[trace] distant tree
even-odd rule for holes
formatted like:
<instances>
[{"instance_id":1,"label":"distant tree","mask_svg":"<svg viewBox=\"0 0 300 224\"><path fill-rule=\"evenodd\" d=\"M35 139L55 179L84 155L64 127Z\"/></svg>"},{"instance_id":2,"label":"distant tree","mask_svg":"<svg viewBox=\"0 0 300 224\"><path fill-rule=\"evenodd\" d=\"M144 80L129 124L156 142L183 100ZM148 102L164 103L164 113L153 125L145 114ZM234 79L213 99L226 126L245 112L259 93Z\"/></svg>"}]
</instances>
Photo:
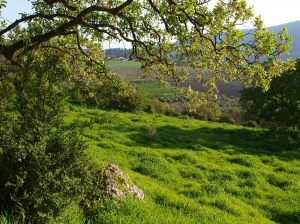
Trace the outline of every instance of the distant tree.
<instances>
[{"instance_id":1,"label":"distant tree","mask_svg":"<svg viewBox=\"0 0 300 224\"><path fill-rule=\"evenodd\" d=\"M130 49L122 48L110 48L105 50L106 58L109 59L109 58L114 59L123 57L123 58L128 60L129 58Z\"/></svg>"},{"instance_id":2,"label":"distant tree","mask_svg":"<svg viewBox=\"0 0 300 224\"><path fill-rule=\"evenodd\" d=\"M240 103L247 112L247 114L253 117L258 119L262 122L268 122L268 123L278 127L279 126L291 127L295 128L300 129L300 59L296 59L296 69L291 69L281 74L281 76L273 78L270 84L269 90L264 93L262 88L256 87L247 88L241 91Z\"/></svg>"}]
</instances>

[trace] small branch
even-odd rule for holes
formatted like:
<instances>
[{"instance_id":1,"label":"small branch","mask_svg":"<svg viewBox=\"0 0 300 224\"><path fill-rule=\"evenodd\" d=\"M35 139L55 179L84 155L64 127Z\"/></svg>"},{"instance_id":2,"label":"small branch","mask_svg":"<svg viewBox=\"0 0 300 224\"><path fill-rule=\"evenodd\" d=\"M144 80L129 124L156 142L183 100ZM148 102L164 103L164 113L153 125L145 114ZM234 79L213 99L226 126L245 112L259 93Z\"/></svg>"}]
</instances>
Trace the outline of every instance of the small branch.
<instances>
[{"instance_id":1,"label":"small branch","mask_svg":"<svg viewBox=\"0 0 300 224\"><path fill-rule=\"evenodd\" d=\"M75 56L68 51L63 49L59 47L48 45L43 45L39 48L51 48L62 52L71 56L73 60L74 62L75 60Z\"/></svg>"},{"instance_id":2,"label":"small branch","mask_svg":"<svg viewBox=\"0 0 300 224\"><path fill-rule=\"evenodd\" d=\"M54 3L61 3L67 8L73 11L75 11L78 9L75 7L70 5L65 1L67 0L44 0L44 2L52 7Z\"/></svg>"}]
</instances>

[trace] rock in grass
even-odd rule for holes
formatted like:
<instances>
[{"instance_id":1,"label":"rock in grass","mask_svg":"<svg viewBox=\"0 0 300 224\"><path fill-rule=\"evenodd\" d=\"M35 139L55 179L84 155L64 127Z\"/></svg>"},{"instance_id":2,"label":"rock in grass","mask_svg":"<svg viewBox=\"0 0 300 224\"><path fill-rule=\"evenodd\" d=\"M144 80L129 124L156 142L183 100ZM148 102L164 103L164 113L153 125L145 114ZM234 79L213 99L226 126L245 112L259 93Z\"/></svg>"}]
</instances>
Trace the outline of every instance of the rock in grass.
<instances>
[{"instance_id":1,"label":"rock in grass","mask_svg":"<svg viewBox=\"0 0 300 224\"><path fill-rule=\"evenodd\" d=\"M114 164L110 164L103 172L103 176L105 188L105 190L107 194L115 199L121 199L127 196L127 195L131 195L135 198L140 200L144 200L144 195L143 191L134 185L128 175L118 168L118 166Z\"/></svg>"}]
</instances>

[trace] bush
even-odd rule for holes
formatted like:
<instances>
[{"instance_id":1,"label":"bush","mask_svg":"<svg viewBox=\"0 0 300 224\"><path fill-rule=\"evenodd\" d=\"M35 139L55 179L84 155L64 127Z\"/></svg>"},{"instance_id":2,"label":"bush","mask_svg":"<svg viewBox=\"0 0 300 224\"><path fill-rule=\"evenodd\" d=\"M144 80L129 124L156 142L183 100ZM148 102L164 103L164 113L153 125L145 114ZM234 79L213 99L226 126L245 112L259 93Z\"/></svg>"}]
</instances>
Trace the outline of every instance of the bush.
<instances>
[{"instance_id":1,"label":"bush","mask_svg":"<svg viewBox=\"0 0 300 224\"><path fill-rule=\"evenodd\" d=\"M249 127L253 127L256 128L260 126L255 122L255 121L251 120L245 123L243 123L243 126Z\"/></svg>"},{"instance_id":2,"label":"bush","mask_svg":"<svg viewBox=\"0 0 300 224\"><path fill-rule=\"evenodd\" d=\"M116 88L110 84L108 83L100 88L96 90L96 96L99 102L101 102L109 109L114 109L118 110L131 112L134 111L144 111L146 110L148 105L149 105L148 99L143 94L136 92L135 88L129 83L125 82L122 78L118 77L115 77L118 83L118 88ZM104 88L105 90L102 89Z\"/></svg>"},{"instance_id":3,"label":"bush","mask_svg":"<svg viewBox=\"0 0 300 224\"><path fill-rule=\"evenodd\" d=\"M110 74L107 74L100 77L92 77L92 80L87 83L83 80L79 79L73 84L71 88L69 87L68 93L72 99L76 100L82 103L96 104L104 106L104 108L131 112L134 111L146 111L149 104L148 99L142 94L137 92L133 85L127 82L121 77ZM149 111L152 108L148 108Z\"/></svg>"},{"instance_id":4,"label":"bush","mask_svg":"<svg viewBox=\"0 0 300 224\"><path fill-rule=\"evenodd\" d=\"M144 132L144 137L147 139L145 140L150 140L152 141L157 140L157 136L156 127L152 125L150 126L145 127Z\"/></svg>"},{"instance_id":5,"label":"bush","mask_svg":"<svg viewBox=\"0 0 300 224\"><path fill-rule=\"evenodd\" d=\"M127 95L116 94L111 97L111 99L108 99L105 103L109 109L114 109L122 111L126 111L130 112L137 111L143 111L147 109L148 103L148 99L143 95L139 93L131 93L131 94L127 96Z\"/></svg>"},{"instance_id":6,"label":"bush","mask_svg":"<svg viewBox=\"0 0 300 224\"><path fill-rule=\"evenodd\" d=\"M150 113L150 114L154 113L154 109L153 105L149 104L149 106L148 104L145 110L146 113Z\"/></svg>"},{"instance_id":7,"label":"bush","mask_svg":"<svg viewBox=\"0 0 300 224\"><path fill-rule=\"evenodd\" d=\"M195 119L213 121L217 121L220 119L221 113L220 107L219 107L217 103L213 102L207 102L200 105L200 106L196 108L196 110L192 112L184 111L183 113L195 118Z\"/></svg>"},{"instance_id":8,"label":"bush","mask_svg":"<svg viewBox=\"0 0 300 224\"><path fill-rule=\"evenodd\" d=\"M227 114L225 114L220 117L220 122L224 123L235 124L237 123L235 122L234 118Z\"/></svg>"},{"instance_id":9,"label":"bush","mask_svg":"<svg viewBox=\"0 0 300 224\"><path fill-rule=\"evenodd\" d=\"M240 105L244 108L248 115L254 118L254 120L260 120L260 122L265 124L269 127L290 127L297 128L299 131L300 115L299 117L300 111L299 103L300 97L300 59L297 59L295 69L291 69L283 73L279 76L274 77L271 81L270 86L268 91L264 91L258 87L254 87L243 89L241 92Z\"/></svg>"},{"instance_id":10,"label":"bush","mask_svg":"<svg viewBox=\"0 0 300 224\"><path fill-rule=\"evenodd\" d=\"M145 112L150 113L155 113L164 114L168 116L172 116L177 117L181 115L181 114L178 109L177 111L176 108L169 105L170 104L160 102L159 100L150 100L149 103L150 103L145 110Z\"/></svg>"},{"instance_id":11,"label":"bush","mask_svg":"<svg viewBox=\"0 0 300 224\"><path fill-rule=\"evenodd\" d=\"M145 111L148 105L148 100L143 94L139 93L131 93L128 97L128 104L123 106L129 111Z\"/></svg>"},{"instance_id":12,"label":"bush","mask_svg":"<svg viewBox=\"0 0 300 224\"><path fill-rule=\"evenodd\" d=\"M292 143L296 143L296 144L300 142L300 128L294 127L279 127L271 129L272 134L277 137L286 141L288 141Z\"/></svg>"},{"instance_id":13,"label":"bush","mask_svg":"<svg viewBox=\"0 0 300 224\"><path fill-rule=\"evenodd\" d=\"M14 87L10 90L14 97L10 97L10 104L5 103L0 105L0 210L14 215L26 217L26 222L45 223L49 217L58 215L62 208L69 204L74 199L85 197L87 191L93 188L92 179L89 168L89 160L84 152L86 148L85 144L81 137L87 123L76 122L66 126L62 120L64 106L61 102L64 96L57 94L62 82L66 81L66 75L59 64L60 58L56 53L50 58L46 55L40 54L39 61L35 60L36 55L28 55L24 67L14 67L14 73L10 85ZM2 100L8 99L2 86L0 92ZM32 60L37 62L31 64Z\"/></svg>"},{"instance_id":14,"label":"bush","mask_svg":"<svg viewBox=\"0 0 300 224\"><path fill-rule=\"evenodd\" d=\"M167 117L168 116L179 117L180 115L180 113L176 111L175 110L175 109L170 106L169 106L167 107L166 108L166 109L164 113Z\"/></svg>"},{"instance_id":15,"label":"bush","mask_svg":"<svg viewBox=\"0 0 300 224\"><path fill-rule=\"evenodd\" d=\"M166 109L166 105L158 100L150 100L149 103L150 103L149 106L151 108L151 112L149 113L155 113L164 114L164 113ZM148 112L147 110L146 112Z\"/></svg>"},{"instance_id":16,"label":"bush","mask_svg":"<svg viewBox=\"0 0 300 224\"><path fill-rule=\"evenodd\" d=\"M223 122L233 124L240 124L245 123L246 119L247 121L245 114L243 110L239 108L231 108L224 112L220 118L220 122Z\"/></svg>"}]
</instances>

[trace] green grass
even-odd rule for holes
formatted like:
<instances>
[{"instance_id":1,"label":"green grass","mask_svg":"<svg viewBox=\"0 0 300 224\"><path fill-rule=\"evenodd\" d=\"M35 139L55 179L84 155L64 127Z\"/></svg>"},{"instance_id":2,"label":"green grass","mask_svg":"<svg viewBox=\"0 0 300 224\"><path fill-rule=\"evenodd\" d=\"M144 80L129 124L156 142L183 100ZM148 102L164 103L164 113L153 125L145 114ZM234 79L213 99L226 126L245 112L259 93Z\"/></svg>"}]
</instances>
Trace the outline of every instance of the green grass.
<instances>
[{"instance_id":1,"label":"green grass","mask_svg":"<svg viewBox=\"0 0 300 224\"><path fill-rule=\"evenodd\" d=\"M96 115L100 121L84 133L89 145L88 152L100 166L106 166L110 163L115 163L128 174L136 185L145 192L145 201L141 202L129 199L121 202L107 202L100 214L96 223L300 223L300 145L294 145L274 139L266 130L241 127L227 124L210 123L197 120L174 118L155 114L107 112L81 108L77 108L69 114L69 118L75 118L79 112L85 119Z\"/></svg>"},{"instance_id":2,"label":"green grass","mask_svg":"<svg viewBox=\"0 0 300 224\"><path fill-rule=\"evenodd\" d=\"M107 64L109 68L123 67L124 68L136 67L140 67L141 65L141 63L140 62L130 61L108 61Z\"/></svg>"},{"instance_id":3,"label":"green grass","mask_svg":"<svg viewBox=\"0 0 300 224\"><path fill-rule=\"evenodd\" d=\"M75 119L79 116L86 120L96 117L97 121L91 129L87 129L84 135L89 147L87 152L101 168L111 163L115 163L129 175L134 184L144 191L145 201L138 201L131 198L118 202L107 200L98 203L99 213L91 223L208 223L226 223L230 224L237 223L300 223L300 146L275 139L265 130L189 119L174 118L156 114L109 112L78 107L70 104L66 122ZM82 214L75 205L65 211L60 217L53 219L50 223L82 223Z\"/></svg>"},{"instance_id":4,"label":"green grass","mask_svg":"<svg viewBox=\"0 0 300 224\"><path fill-rule=\"evenodd\" d=\"M157 84L159 83L153 82L136 82L138 83L134 83L134 86L138 88L138 91L146 96L147 98L152 99L156 99L161 97L164 98L175 98L179 96L177 95L181 95L178 89L176 89L173 87L168 87Z\"/></svg>"}]
</instances>

